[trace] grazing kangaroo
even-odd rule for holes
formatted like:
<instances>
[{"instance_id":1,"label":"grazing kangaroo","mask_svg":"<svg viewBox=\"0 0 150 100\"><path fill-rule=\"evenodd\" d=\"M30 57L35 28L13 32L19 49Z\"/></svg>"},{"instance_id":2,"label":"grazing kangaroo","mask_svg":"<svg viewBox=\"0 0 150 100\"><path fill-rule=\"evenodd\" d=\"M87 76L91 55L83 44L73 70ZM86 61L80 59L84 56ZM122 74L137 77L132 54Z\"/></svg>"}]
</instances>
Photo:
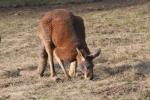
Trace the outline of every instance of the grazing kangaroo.
<instances>
[{"instance_id":1,"label":"grazing kangaroo","mask_svg":"<svg viewBox=\"0 0 150 100\"><path fill-rule=\"evenodd\" d=\"M53 63L54 58L54 56L61 67L66 77L66 78L70 78L70 76L72 76L76 73L77 65L80 67L83 74L86 79L92 79L93 77L93 64L92 60L100 54L100 49L95 52L96 53L91 54L87 46L85 39L85 29L84 25L83 20L81 17L73 15L74 14L68 11L69 10L61 9L56 9L49 12L42 16L42 17L40 20L38 27L38 35L41 41L42 45L42 47L40 55L40 60L38 68L38 72L42 77L45 70L47 63L47 59L50 65L50 69L51 77L53 80L57 80L59 78L57 78L54 66L54 61ZM64 66L64 62L68 62L70 63L70 67L69 74L66 70Z\"/></svg>"}]
</instances>

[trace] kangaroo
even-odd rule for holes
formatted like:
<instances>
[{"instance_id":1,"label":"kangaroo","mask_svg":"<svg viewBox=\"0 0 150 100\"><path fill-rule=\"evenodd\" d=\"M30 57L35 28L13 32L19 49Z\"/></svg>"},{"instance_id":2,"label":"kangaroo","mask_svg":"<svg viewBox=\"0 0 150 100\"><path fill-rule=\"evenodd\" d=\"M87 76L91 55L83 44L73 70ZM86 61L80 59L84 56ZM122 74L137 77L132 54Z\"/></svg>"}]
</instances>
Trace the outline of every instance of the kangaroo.
<instances>
[{"instance_id":1,"label":"kangaroo","mask_svg":"<svg viewBox=\"0 0 150 100\"><path fill-rule=\"evenodd\" d=\"M80 67L81 71L86 79L93 79L93 67L94 65L92 61L95 58L100 55L100 49L98 49L93 53L91 54L89 49L87 46L85 38L86 38L85 33L85 28L84 24L83 19L79 16L74 15L73 13L65 9L56 9L46 13L46 14L42 16L38 25L38 35L41 41L42 49L41 47L40 59L38 67L38 72L40 76L43 76L43 74L45 70L47 64L47 60L49 61L50 67L51 79L55 80L59 79L58 78L55 71L54 64L54 56L59 64L62 69L63 73L64 73L66 78L69 78L75 75L77 67L77 66ZM70 63L70 67L69 74L66 70L64 66L65 61Z\"/></svg>"}]
</instances>

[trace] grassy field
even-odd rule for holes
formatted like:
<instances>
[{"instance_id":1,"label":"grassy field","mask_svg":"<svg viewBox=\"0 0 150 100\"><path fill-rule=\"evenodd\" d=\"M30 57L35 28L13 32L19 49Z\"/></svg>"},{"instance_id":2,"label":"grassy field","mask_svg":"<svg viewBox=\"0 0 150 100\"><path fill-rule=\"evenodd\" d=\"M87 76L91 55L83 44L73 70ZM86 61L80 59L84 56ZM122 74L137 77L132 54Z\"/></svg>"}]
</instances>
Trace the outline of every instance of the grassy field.
<instances>
[{"instance_id":1,"label":"grassy field","mask_svg":"<svg viewBox=\"0 0 150 100\"><path fill-rule=\"evenodd\" d=\"M118 0L118 2L115 0L103 0L102 2L94 3L78 4L74 4L46 6L36 7L28 7L0 9L0 35L2 39L0 45L0 100L150 100L150 4L149 0ZM87 38L87 44L92 52L95 48L101 48L102 52L101 56L94 61L95 65L94 69L95 77L93 81L89 81L78 78L73 78L71 81L65 80L61 70L58 67L57 70L58 76L62 78L63 82L58 83L54 82L49 79L49 71L46 72L44 78L38 78L34 73L37 66L38 58L39 45L40 43L36 33L36 28L40 15L45 12L55 8L66 8L83 17L85 22Z\"/></svg>"}]
</instances>

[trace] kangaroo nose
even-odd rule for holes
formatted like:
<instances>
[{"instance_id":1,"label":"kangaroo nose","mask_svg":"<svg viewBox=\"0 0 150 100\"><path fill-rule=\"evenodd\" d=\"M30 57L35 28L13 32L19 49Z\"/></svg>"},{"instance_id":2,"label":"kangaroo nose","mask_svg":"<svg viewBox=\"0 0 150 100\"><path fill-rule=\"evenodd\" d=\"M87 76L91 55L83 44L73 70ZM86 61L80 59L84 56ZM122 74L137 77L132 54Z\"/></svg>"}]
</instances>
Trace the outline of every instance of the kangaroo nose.
<instances>
[{"instance_id":1,"label":"kangaroo nose","mask_svg":"<svg viewBox=\"0 0 150 100\"><path fill-rule=\"evenodd\" d=\"M92 80L93 78L93 74L92 73L90 74L85 74L85 79L88 80Z\"/></svg>"},{"instance_id":2,"label":"kangaroo nose","mask_svg":"<svg viewBox=\"0 0 150 100\"><path fill-rule=\"evenodd\" d=\"M92 80L94 78L92 77L87 77L84 79L88 80Z\"/></svg>"}]
</instances>

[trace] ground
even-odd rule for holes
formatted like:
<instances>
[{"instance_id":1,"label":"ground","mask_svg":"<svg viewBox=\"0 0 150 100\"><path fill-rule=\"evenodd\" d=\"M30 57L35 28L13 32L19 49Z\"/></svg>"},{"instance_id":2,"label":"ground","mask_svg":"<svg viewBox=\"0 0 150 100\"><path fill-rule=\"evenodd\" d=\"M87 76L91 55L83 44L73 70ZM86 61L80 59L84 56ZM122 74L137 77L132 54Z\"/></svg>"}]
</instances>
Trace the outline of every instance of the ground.
<instances>
[{"instance_id":1,"label":"ground","mask_svg":"<svg viewBox=\"0 0 150 100\"><path fill-rule=\"evenodd\" d=\"M36 7L7 8L0 8L0 34L1 38L0 49L0 100L68 100L150 100L150 32L150 4L149 0L102 0L104 1L93 3L77 4L55 5ZM61 82L55 82L51 81L49 77L50 73L48 68L43 78L37 77L34 73L37 66L38 60L38 55L40 43L36 31L36 27L41 14L45 12L55 8L64 8L68 9L72 11L76 14L82 16L84 19L86 30L86 37L87 43L91 51L93 51L97 48L101 48L102 52L100 56L94 61L95 66L94 71L95 76L93 81L89 81L82 79L78 78L74 78L71 80L66 80L59 67L57 65L57 75L64 80Z\"/></svg>"}]
</instances>

